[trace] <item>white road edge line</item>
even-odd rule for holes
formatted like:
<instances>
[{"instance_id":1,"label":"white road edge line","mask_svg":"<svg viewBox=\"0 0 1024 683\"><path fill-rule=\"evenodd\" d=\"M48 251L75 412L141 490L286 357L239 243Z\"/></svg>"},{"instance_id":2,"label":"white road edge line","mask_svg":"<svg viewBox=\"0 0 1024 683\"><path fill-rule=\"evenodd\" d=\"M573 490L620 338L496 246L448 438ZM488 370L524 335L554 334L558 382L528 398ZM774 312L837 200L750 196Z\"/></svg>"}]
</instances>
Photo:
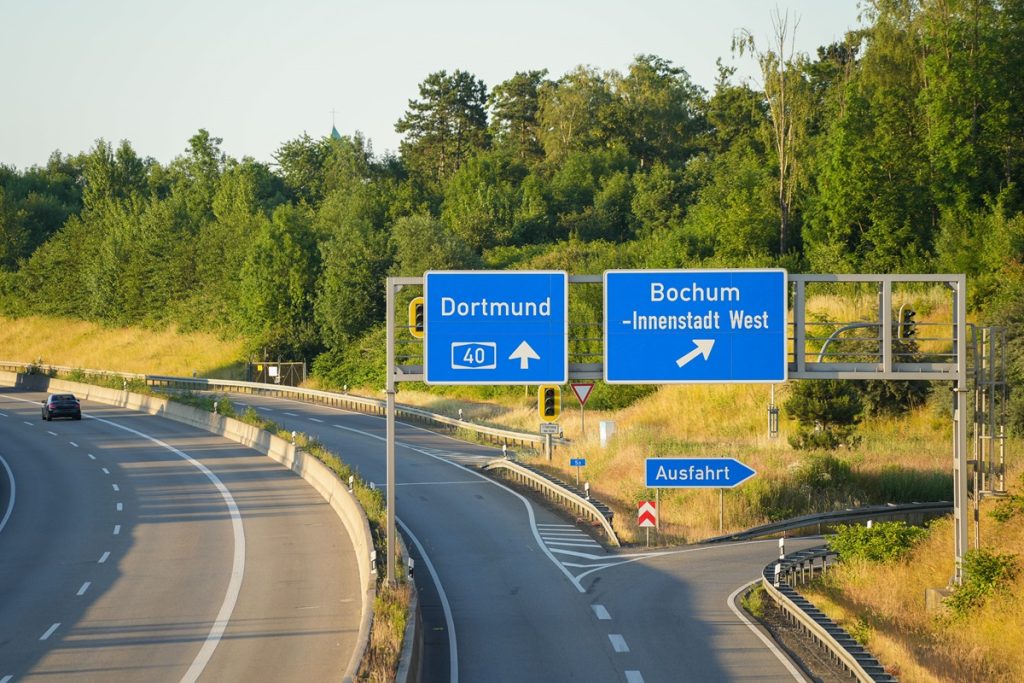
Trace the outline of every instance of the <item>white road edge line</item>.
<instances>
[{"instance_id":1,"label":"white road edge line","mask_svg":"<svg viewBox=\"0 0 1024 683\"><path fill-rule=\"evenodd\" d=\"M161 440L134 429L103 418L85 415L86 418L100 422L143 438L177 455L191 464L203 473L218 490L225 502L231 518L234 541L234 549L232 570L224 600L204 643L189 669L181 679L181 683L194 683L202 673L217 647L225 631L238 598L244 577L245 555L245 536L241 515L233 496L221 480L210 469L194 458ZM16 400L35 404L30 400L17 398Z\"/></svg>"},{"instance_id":2,"label":"white road edge line","mask_svg":"<svg viewBox=\"0 0 1024 683\"><path fill-rule=\"evenodd\" d=\"M531 531L539 548L544 552L552 563L565 575L581 594L586 592L581 583L561 563L553 554L544 542L537 527L536 518L532 504L526 497L512 489L466 467L415 447L403 443L398 445L459 469L484 481L502 489L519 499L523 504L527 511ZM334 425L341 430L348 431L385 442L387 438L358 429Z\"/></svg>"},{"instance_id":3,"label":"white road edge line","mask_svg":"<svg viewBox=\"0 0 1024 683\"><path fill-rule=\"evenodd\" d=\"M53 634L61 625L59 622L54 624L38 639L41 641L45 641L49 639Z\"/></svg>"},{"instance_id":4,"label":"white road edge line","mask_svg":"<svg viewBox=\"0 0 1024 683\"><path fill-rule=\"evenodd\" d=\"M10 499L2 518L0 518L0 532L2 532L10 518L14 508L16 493L16 487L13 472L5 459L0 454L0 462L7 474L10 484Z\"/></svg>"},{"instance_id":5,"label":"white road edge line","mask_svg":"<svg viewBox=\"0 0 1024 683\"><path fill-rule=\"evenodd\" d=\"M419 540L403 522L396 517L396 522L408 536L419 552L432 578L442 604L449 638L450 677L451 683L458 683L458 667L456 634L450 605L438 575L433 565Z\"/></svg>"},{"instance_id":6,"label":"white road edge line","mask_svg":"<svg viewBox=\"0 0 1024 683\"><path fill-rule=\"evenodd\" d=\"M736 589L727 599L727 603L732 612L755 634L786 668L791 674L795 680L801 683L809 683L803 675L784 653L769 639L736 607L735 602L736 598L740 593L761 579L755 579Z\"/></svg>"}]
</instances>

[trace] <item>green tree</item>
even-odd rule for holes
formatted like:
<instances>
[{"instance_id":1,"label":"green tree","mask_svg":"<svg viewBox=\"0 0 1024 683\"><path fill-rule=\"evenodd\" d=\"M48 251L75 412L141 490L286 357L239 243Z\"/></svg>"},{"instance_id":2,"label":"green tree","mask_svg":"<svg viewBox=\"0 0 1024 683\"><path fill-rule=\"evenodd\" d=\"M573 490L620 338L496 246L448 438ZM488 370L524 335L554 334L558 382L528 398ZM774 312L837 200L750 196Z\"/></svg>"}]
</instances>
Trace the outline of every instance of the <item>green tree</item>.
<instances>
[{"instance_id":1,"label":"green tree","mask_svg":"<svg viewBox=\"0 0 1024 683\"><path fill-rule=\"evenodd\" d=\"M428 270L461 270L478 268L480 261L474 250L466 241L449 229L439 220L424 214L399 218L391 229L390 241L394 259L390 273L397 276L420 276Z\"/></svg>"},{"instance_id":2,"label":"green tree","mask_svg":"<svg viewBox=\"0 0 1024 683\"><path fill-rule=\"evenodd\" d=\"M855 429L863 414L863 404L860 395L853 383L839 380L809 380L795 383L791 394L784 404L786 412L799 421L800 425L797 435L790 437L790 444L797 449L833 449L841 445L852 446L856 445Z\"/></svg>"},{"instance_id":3,"label":"green tree","mask_svg":"<svg viewBox=\"0 0 1024 683\"><path fill-rule=\"evenodd\" d=\"M275 210L271 220L265 223L259 233L253 236L251 247L241 271L240 294L240 313L243 329L248 336L251 349L269 357L303 358L317 349L319 340L314 322L313 310L315 289L320 273L320 258L308 210L284 205Z\"/></svg>"},{"instance_id":4,"label":"green tree","mask_svg":"<svg viewBox=\"0 0 1024 683\"><path fill-rule=\"evenodd\" d=\"M488 143L486 106L487 94L485 84L468 72L457 70L449 76L446 71L439 71L429 75L419 86L420 100L409 100L408 110L395 126L395 130L405 136L400 144L402 157L409 168L436 182L446 180L474 153L486 147Z\"/></svg>"},{"instance_id":5,"label":"green tree","mask_svg":"<svg viewBox=\"0 0 1024 683\"><path fill-rule=\"evenodd\" d=\"M518 72L510 79L496 86L491 93L489 104L492 113L491 132L495 147L506 151L514 158L523 163L530 163L538 161L543 158L543 149L539 138L538 121L540 89L547 75L547 70L536 70L525 72Z\"/></svg>"},{"instance_id":6,"label":"green tree","mask_svg":"<svg viewBox=\"0 0 1024 683\"><path fill-rule=\"evenodd\" d=\"M506 155L491 152L479 154L466 162L452 177L446 185L441 217L452 232L478 253L490 247L515 243L520 238L513 231L517 224L515 218L520 200L518 186L526 170L511 161Z\"/></svg>"},{"instance_id":7,"label":"green tree","mask_svg":"<svg viewBox=\"0 0 1024 683\"><path fill-rule=\"evenodd\" d=\"M548 162L558 166L573 154L602 147L611 140L615 124L615 104L611 86L605 78L595 70L580 66L555 82L546 82L541 86L538 119L540 124L539 135Z\"/></svg>"}]
</instances>

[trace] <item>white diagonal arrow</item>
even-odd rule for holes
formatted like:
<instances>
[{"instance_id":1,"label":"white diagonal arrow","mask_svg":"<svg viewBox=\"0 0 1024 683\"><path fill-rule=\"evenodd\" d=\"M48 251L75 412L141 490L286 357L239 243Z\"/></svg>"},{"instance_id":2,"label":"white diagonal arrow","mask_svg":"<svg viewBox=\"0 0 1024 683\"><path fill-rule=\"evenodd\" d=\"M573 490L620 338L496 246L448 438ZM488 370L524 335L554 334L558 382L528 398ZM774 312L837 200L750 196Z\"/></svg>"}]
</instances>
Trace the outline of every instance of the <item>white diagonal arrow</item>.
<instances>
[{"instance_id":1,"label":"white diagonal arrow","mask_svg":"<svg viewBox=\"0 0 1024 683\"><path fill-rule=\"evenodd\" d=\"M514 360L518 359L520 362L520 369L524 370L528 369L530 359L539 360L540 358L531 346L524 340L509 357L510 360Z\"/></svg>"},{"instance_id":2,"label":"white diagonal arrow","mask_svg":"<svg viewBox=\"0 0 1024 683\"><path fill-rule=\"evenodd\" d=\"M696 340L692 342L697 346L693 350L676 360L677 367L682 367L694 359L699 355L703 355L705 360L707 360L714 345L715 340L711 339L706 339Z\"/></svg>"}]
</instances>

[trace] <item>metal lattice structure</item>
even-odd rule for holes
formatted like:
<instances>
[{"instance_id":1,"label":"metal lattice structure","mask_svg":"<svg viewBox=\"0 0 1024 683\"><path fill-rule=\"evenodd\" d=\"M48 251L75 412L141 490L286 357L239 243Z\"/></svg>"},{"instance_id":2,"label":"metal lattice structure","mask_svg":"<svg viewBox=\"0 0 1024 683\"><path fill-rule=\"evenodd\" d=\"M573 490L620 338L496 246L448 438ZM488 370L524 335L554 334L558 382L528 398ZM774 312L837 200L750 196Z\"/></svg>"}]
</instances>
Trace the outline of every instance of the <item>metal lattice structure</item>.
<instances>
[{"instance_id":1,"label":"metal lattice structure","mask_svg":"<svg viewBox=\"0 0 1024 683\"><path fill-rule=\"evenodd\" d=\"M970 327L966 319L966 277L961 274L791 274L787 275L788 326L788 378L803 380L836 379L840 380L927 381L950 382L952 395L955 540L955 584L960 584L968 536L967 501L984 493L1004 491L1005 437L1003 414L1006 391L1004 360L1005 336L1000 331ZM602 275L571 275L569 305L569 377L571 381L603 379L602 298ZM422 344L398 322L405 317L398 303L421 292L423 277L395 277L387 280L388 370L388 472L393 470L394 446L393 406L396 381L423 381ZM836 320L813 307L815 297L841 294L848 299L851 291L865 306L845 320ZM922 298L931 309L928 323L913 321L911 302ZM968 437L973 430L977 484L968 481ZM393 488L387 487L389 546L393 532ZM973 382L975 395L973 411L967 399Z\"/></svg>"}]
</instances>

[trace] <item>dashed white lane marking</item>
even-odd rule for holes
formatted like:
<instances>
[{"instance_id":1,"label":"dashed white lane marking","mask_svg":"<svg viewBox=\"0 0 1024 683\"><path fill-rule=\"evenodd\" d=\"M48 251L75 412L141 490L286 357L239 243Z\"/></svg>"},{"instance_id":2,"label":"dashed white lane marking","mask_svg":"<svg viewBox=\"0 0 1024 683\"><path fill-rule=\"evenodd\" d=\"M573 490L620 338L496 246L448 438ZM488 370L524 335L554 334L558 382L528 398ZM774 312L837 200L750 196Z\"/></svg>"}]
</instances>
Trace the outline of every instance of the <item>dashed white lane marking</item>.
<instances>
[{"instance_id":1,"label":"dashed white lane marking","mask_svg":"<svg viewBox=\"0 0 1024 683\"><path fill-rule=\"evenodd\" d=\"M48 430L47 429L47 433L51 435L56 437L58 434L55 432Z\"/></svg>"},{"instance_id":2,"label":"dashed white lane marking","mask_svg":"<svg viewBox=\"0 0 1024 683\"><path fill-rule=\"evenodd\" d=\"M293 417L298 417L299 415L295 413L289 412L284 412L285 415Z\"/></svg>"},{"instance_id":3,"label":"dashed white lane marking","mask_svg":"<svg viewBox=\"0 0 1024 683\"><path fill-rule=\"evenodd\" d=\"M91 582L85 582L81 587L77 593L77 596L83 596L91 585Z\"/></svg>"},{"instance_id":4,"label":"dashed white lane marking","mask_svg":"<svg viewBox=\"0 0 1024 683\"><path fill-rule=\"evenodd\" d=\"M112 488L114 492L119 492L120 490L118 485L113 483Z\"/></svg>"},{"instance_id":5,"label":"dashed white lane marking","mask_svg":"<svg viewBox=\"0 0 1024 683\"><path fill-rule=\"evenodd\" d=\"M121 525L115 525L113 531L113 535L119 535L121 530Z\"/></svg>"},{"instance_id":6,"label":"dashed white lane marking","mask_svg":"<svg viewBox=\"0 0 1024 683\"><path fill-rule=\"evenodd\" d=\"M626 653L630 651L622 635L618 634L609 634L609 639L615 652L620 653Z\"/></svg>"},{"instance_id":7,"label":"dashed white lane marking","mask_svg":"<svg viewBox=\"0 0 1024 683\"><path fill-rule=\"evenodd\" d=\"M644 683L644 679L639 671L625 671L627 683Z\"/></svg>"},{"instance_id":8,"label":"dashed white lane marking","mask_svg":"<svg viewBox=\"0 0 1024 683\"><path fill-rule=\"evenodd\" d=\"M70 441L69 440L69 444L73 447L79 447L79 446L76 442Z\"/></svg>"},{"instance_id":9,"label":"dashed white lane marking","mask_svg":"<svg viewBox=\"0 0 1024 683\"><path fill-rule=\"evenodd\" d=\"M574 529L575 527L574 525L566 524L544 523L538 523L537 526L539 528L565 528Z\"/></svg>"},{"instance_id":10,"label":"dashed white lane marking","mask_svg":"<svg viewBox=\"0 0 1024 683\"><path fill-rule=\"evenodd\" d=\"M311 417L310 420L317 423L323 423L324 421L324 420L316 418Z\"/></svg>"},{"instance_id":11,"label":"dashed white lane marking","mask_svg":"<svg viewBox=\"0 0 1024 683\"><path fill-rule=\"evenodd\" d=\"M105 563L110 556L110 553L111 552L107 551L103 553L98 562L99 564Z\"/></svg>"},{"instance_id":12,"label":"dashed white lane marking","mask_svg":"<svg viewBox=\"0 0 1024 683\"><path fill-rule=\"evenodd\" d=\"M103 468L101 468L103 473L106 475L109 475L110 473L109 469L105 467Z\"/></svg>"},{"instance_id":13,"label":"dashed white lane marking","mask_svg":"<svg viewBox=\"0 0 1024 683\"><path fill-rule=\"evenodd\" d=\"M25 424L29 426L34 426L34 423L27 421L23 421L24 423Z\"/></svg>"},{"instance_id":14,"label":"dashed white lane marking","mask_svg":"<svg viewBox=\"0 0 1024 683\"><path fill-rule=\"evenodd\" d=\"M544 539L548 546L571 547L576 547L599 548L602 546L594 542L574 541L556 541Z\"/></svg>"},{"instance_id":15,"label":"dashed white lane marking","mask_svg":"<svg viewBox=\"0 0 1024 683\"><path fill-rule=\"evenodd\" d=\"M40 638L39 640L42 641L48 640L53 634L61 625L59 622L53 624Z\"/></svg>"},{"instance_id":16,"label":"dashed white lane marking","mask_svg":"<svg viewBox=\"0 0 1024 683\"><path fill-rule=\"evenodd\" d=\"M593 604L592 607L598 620L610 620L611 617L608 611L603 605L597 604Z\"/></svg>"},{"instance_id":17,"label":"dashed white lane marking","mask_svg":"<svg viewBox=\"0 0 1024 683\"><path fill-rule=\"evenodd\" d=\"M96 456L90 453L89 452L88 457L92 460L96 460Z\"/></svg>"},{"instance_id":18,"label":"dashed white lane marking","mask_svg":"<svg viewBox=\"0 0 1024 683\"><path fill-rule=\"evenodd\" d=\"M13 676L12 675L8 675L1 678L0 679L0 683L9 683L13 680Z\"/></svg>"},{"instance_id":19,"label":"dashed white lane marking","mask_svg":"<svg viewBox=\"0 0 1024 683\"><path fill-rule=\"evenodd\" d=\"M272 409L268 407L261 406L257 406L257 410L259 410L267 412L272 412Z\"/></svg>"},{"instance_id":20,"label":"dashed white lane marking","mask_svg":"<svg viewBox=\"0 0 1024 683\"><path fill-rule=\"evenodd\" d=\"M8 415L6 413L0 412L0 417L7 417ZM4 680L0 680L0 683L4 683L7 679L2 679Z\"/></svg>"},{"instance_id":21,"label":"dashed white lane marking","mask_svg":"<svg viewBox=\"0 0 1024 683\"><path fill-rule=\"evenodd\" d=\"M119 502L116 505L116 510L119 512L123 511L123 503Z\"/></svg>"}]
</instances>

